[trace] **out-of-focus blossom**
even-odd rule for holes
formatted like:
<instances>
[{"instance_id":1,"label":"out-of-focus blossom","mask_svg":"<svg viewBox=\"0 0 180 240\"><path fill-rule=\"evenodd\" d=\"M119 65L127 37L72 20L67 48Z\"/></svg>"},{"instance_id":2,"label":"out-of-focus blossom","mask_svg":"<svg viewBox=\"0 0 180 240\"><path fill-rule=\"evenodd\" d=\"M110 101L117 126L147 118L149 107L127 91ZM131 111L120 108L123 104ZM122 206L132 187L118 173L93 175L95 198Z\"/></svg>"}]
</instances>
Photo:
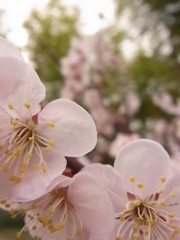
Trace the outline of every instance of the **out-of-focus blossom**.
<instances>
[{"instance_id":1,"label":"out-of-focus blossom","mask_svg":"<svg viewBox=\"0 0 180 240\"><path fill-rule=\"evenodd\" d=\"M35 71L23 61L13 57L0 57L0 82L1 86L0 99L0 148L1 154L0 161L1 169L0 180L5 183L0 185L0 199L5 198L11 193L17 198L28 199L33 198L37 195L43 192L52 179L58 176L64 171L66 164L65 156L79 157L92 150L96 143L96 128L94 122L89 114L81 107L72 101L65 99L60 99L50 103L41 110L40 102L45 99L45 88ZM33 122L33 116L38 114L37 122ZM11 50L13 45L9 44Z\"/></svg>"},{"instance_id":2,"label":"out-of-focus blossom","mask_svg":"<svg viewBox=\"0 0 180 240\"><path fill-rule=\"evenodd\" d=\"M129 92L128 92L125 98L125 100L124 104L121 105L119 109L119 113L124 115L133 116L135 114L136 114L140 107L141 103L139 96L135 92L131 91Z\"/></svg>"},{"instance_id":3,"label":"out-of-focus blossom","mask_svg":"<svg viewBox=\"0 0 180 240\"><path fill-rule=\"evenodd\" d=\"M152 99L153 99L154 104L161 108L163 110L167 113L169 114L178 115L179 117L180 113L180 99L177 100L177 104L174 103L171 95L167 93L161 93L163 94L158 94L154 95Z\"/></svg>"},{"instance_id":4,"label":"out-of-focus blossom","mask_svg":"<svg viewBox=\"0 0 180 240\"><path fill-rule=\"evenodd\" d=\"M96 164L84 167L84 170L89 172L94 175L99 182L104 185L112 201L116 215L116 226L109 237L101 238L104 240L109 240L114 239L119 240L142 239L179 239L179 235L180 231L179 227L180 217L180 175L173 177L169 177L170 171L170 161L169 156L162 146L155 142L149 140L141 139L129 143L122 148L115 160L114 169L110 166Z\"/></svg>"},{"instance_id":5,"label":"out-of-focus blossom","mask_svg":"<svg viewBox=\"0 0 180 240\"><path fill-rule=\"evenodd\" d=\"M10 57L18 59L24 61L23 57L19 50L14 45L10 43L6 40L4 38L0 37L0 57Z\"/></svg>"},{"instance_id":6,"label":"out-of-focus blossom","mask_svg":"<svg viewBox=\"0 0 180 240\"><path fill-rule=\"evenodd\" d=\"M87 89L84 94L84 101L85 103L90 109L98 107L102 105L102 100L99 93L96 89Z\"/></svg>"},{"instance_id":7,"label":"out-of-focus blossom","mask_svg":"<svg viewBox=\"0 0 180 240\"><path fill-rule=\"evenodd\" d=\"M140 138L140 135L135 133L131 134L128 134L118 133L114 141L112 142L110 146L109 151L110 156L115 157L116 157L116 156L124 145L132 141L136 140Z\"/></svg>"},{"instance_id":8,"label":"out-of-focus blossom","mask_svg":"<svg viewBox=\"0 0 180 240\"><path fill-rule=\"evenodd\" d=\"M24 228L16 235L19 239L24 230L28 229L30 233L35 239L50 240L87 240L90 234L95 234L102 235L107 234L113 229L115 222L113 207L108 195L102 186L95 179L92 175L86 172L76 174L73 178L61 176L53 181L48 187L44 195L32 201L17 203L10 200L3 202L2 207L6 209L7 203L11 210L10 212L13 218L18 215L17 211L21 214L26 213Z\"/></svg>"}]
</instances>

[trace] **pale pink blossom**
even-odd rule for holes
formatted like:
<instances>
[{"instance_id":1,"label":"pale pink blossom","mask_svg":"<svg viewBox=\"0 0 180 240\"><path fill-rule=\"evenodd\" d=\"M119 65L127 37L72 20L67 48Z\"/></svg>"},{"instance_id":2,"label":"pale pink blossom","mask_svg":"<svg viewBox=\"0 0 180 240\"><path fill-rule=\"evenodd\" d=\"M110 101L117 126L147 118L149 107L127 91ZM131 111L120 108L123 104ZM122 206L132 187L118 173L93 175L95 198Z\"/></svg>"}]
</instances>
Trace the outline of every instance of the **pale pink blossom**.
<instances>
[{"instance_id":1,"label":"pale pink blossom","mask_svg":"<svg viewBox=\"0 0 180 240\"><path fill-rule=\"evenodd\" d=\"M177 99L177 103L175 104L171 95L167 93L164 92L164 93L154 95L152 99L153 99L154 104L161 108L163 110L167 113L169 114L178 115L179 117L180 113L180 98Z\"/></svg>"},{"instance_id":2,"label":"pale pink blossom","mask_svg":"<svg viewBox=\"0 0 180 240\"><path fill-rule=\"evenodd\" d=\"M58 176L64 171L66 164L65 156L80 157L93 149L96 143L96 130L94 122L89 114L81 107L72 101L65 99L60 99L50 103L41 110L40 102L44 101L45 95L45 88L35 71L23 61L12 57L0 57L0 83L1 87L0 98L0 149L1 153L0 162L0 181L4 183L0 185L0 198L3 198L11 194L17 198L24 199L30 199L41 193L52 180L54 178ZM33 116L38 114L37 122L33 122Z\"/></svg>"},{"instance_id":3,"label":"pale pink blossom","mask_svg":"<svg viewBox=\"0 0 180 240\"><path fill-rule=\"evenodd\" d=\"M110 143L109 152L110 156L115 157L116 157L116 156L124 145L132 141L136 140L140 138L140 135L135 133L129 134L119 133L111 144Z\"/></svg>"},{"instance_id":4,"label":"pale pink blossom","mask_svg":"<svg viewBox=\"0 0 180 240\"><path fill-rule=\"evenodd\" d=\"M83 85L85 86L89 84L89 74L90 68L89 61L89 57L87 49L88 49L84 41L74 38L71 43L71 47L67 56L63 58L62 58L60 63L61 65L61 69L60 69L63 74L67 79L67 81L71 81L80 82L82 86Z\"/></svg>"},{"instance_id":5,"label":"pale pink blossom","mask_svg":"<svg viewBox=\"0 0 180 240\"><path fill-rule=\"evenodd\" d=\"M0 57L10 57L18 59L24 61L23 57L21 53L17 48L17 47L13 45L13 44L1 37L0 38Z\"/></svg>"},{"instance_id":6,"label":"pale pink blossom","mask_svg":"<svg viewBox=\"0 0 180 240\"><path fill-rule=\"evenodd\" d=\"M17 211L21 214L26 214L25 221L25 225L21 231L17 233L18 239L27 228L34 239L51 240L87 240L90 234L94 234L103 235L109 233L114 227L115 221L113 207L108 195L102 186L95 179L92 175L86 172L76 174L73 178L61 176L53 181L48 187L43 196L32 201L17 203L10 200L5 201L1 204L2 208L7 208L7 203L11 210L10 212L13 218L18 215Z\"/></svg>"},{"instance_id":7,"label":"pale pink blossom","mask_svg":"<svg viewBox=\"0 0 180 240\"><path fill-rule=\"evenodd\" d=\"M124 103L121 105L118 111L119 113L123 115L132 116L137 113L140 107L141 103L140 99L136 92L132 91L131 91L126 94Z\"/></svg>"},{"instance_id":8,"label":"pale pink blossom","mask_svg":"<svg viewBox=\"0 0 180 240\"><path fill-rule=\"evenodd\" d=\"M172 178L169 177L170 171L170 160L169 156L163 147L156 142L148 140L143 139L130 142L122 148L115 160L114 169L110 166L97 164L87 166L83 169L94 175L99 182L104 185L112 201L116 215L116 226L109 236L105 235L104 238L98 238L103 240L110 240L114 239L119 240L128 240L132 239L145 240L150 240L179 239L180 227L180 190L179 186L180 180L180 174ZM98 239L92 237L92 240Z\"/></svg>"},{"instance_id":9,"label":"pale pink blossom","mask_svg":"<svg viewBox=\"0 0 180 240\"><path fill-rule=\"evenodd\" d=\"M86 89L85 93L84 94L84 101L87 106L91 109L101 106L102 106L102 100L99 93L96 89Z\"/></svg>"}]
</instances>

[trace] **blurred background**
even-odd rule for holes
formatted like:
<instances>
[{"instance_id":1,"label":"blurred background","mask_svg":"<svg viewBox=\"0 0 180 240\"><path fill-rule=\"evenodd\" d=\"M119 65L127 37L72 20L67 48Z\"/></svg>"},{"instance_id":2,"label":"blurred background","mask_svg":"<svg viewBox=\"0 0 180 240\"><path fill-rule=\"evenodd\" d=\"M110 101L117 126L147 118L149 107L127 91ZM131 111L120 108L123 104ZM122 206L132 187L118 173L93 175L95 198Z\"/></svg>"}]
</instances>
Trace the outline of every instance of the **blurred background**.
<instances>
[{"instance_id":1,"label":"blurred background","mask_svg":"<svg viewBox=\"0 0 180 240\"><path fill-rule=\"evenodd\" d=\"M68 98L76 102L89 111L96 124L98 132L98 142L96 148L89 154L79 159L84 165L93 162L99 162L113 165L115 156L124 144L139 138L146 138L154 140L162 144L171 156L173 163L172 173L180 172L180 1L176 0L89 0L43 0L39 1L31 0L0 0L0 35L6 38L19 47L26 61L36 70L47 89L47 96L43 105L57 98ZM0 240L16 239L16 232L20 230L23 225L23 219L12 220L7 213L1 212L0 219ZM28 235L24 234L23 239L31 239Z\"/></svg>"}]
</instances>

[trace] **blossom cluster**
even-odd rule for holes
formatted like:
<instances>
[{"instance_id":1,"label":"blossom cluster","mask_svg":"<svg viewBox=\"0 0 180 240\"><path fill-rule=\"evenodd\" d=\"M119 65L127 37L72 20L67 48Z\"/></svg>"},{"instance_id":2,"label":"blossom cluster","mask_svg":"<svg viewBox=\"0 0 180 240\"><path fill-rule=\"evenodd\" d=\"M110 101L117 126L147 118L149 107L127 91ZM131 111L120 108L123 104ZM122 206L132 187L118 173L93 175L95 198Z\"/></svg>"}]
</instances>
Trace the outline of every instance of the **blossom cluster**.
<instances>
[{"instance_id":1,"label":"blossom cluster","mask_svg":"<svg viewBox=\"0 0 180 240\"><path fill-rule=\"evenodd\" d=\"M179 163L180 159L180 99L169 94L167 90L162 92L166 87L162 88L160 93L155 91L144 89L143 97L139 90L138 79L131 82L124 72L125 66L122 56L115 47L118 44L111 42L111 35L105 29L100 31L88 38L79 38L72 39L71 46L67 56L60 60L61 66L60 71L64 76L64 86L60 91L60 95L68 98L86 107L95 121L98 134L98 142L95 149L86 158L80 159L83 163L100 162L113 164L114 158L122 147L127 143L140 138L147 138L158 142L163 145L170 155L173 163L172 173L180 173ZM150 111L150 115L147 114L146 109L148 105Z\"/></svg>"},{"instance_id":2,"label":"blossom cluster","mask_svg":"<svg viewBox=\"0 0 180 240\"><path fill-rule=\"evenodd\" d=\"M172 175L171 169L172 165L169 155L161 145L154 141L133 136L131 142L125 141L114 161L114 166L95 163L80 167L76 159L85 155L95 147L97 140L97 133L95 124L89 113L73 101L66 99L58 99L48 104L42 108L40 104L45 99L45 88L33 68L25 63L18 49L4 39L0 37L0 80L1 84L0 95L0 149L1 153L0 162L0 207L10 213L11 217L15 218L19 215L24 217L25 222L24 226L17 234L17 238L21 238L23 232L29 231L30 235L35 239L40 240L149 240L179 239L180 234L180 175ZM101 104L97 99L90 97L92 105Z\"/></svg>"},{"instance_id":3,"label":"blossom cluster","mask_svg":"<svg viewBox=\"0 0 180 240\"><path fill-rule=\"evenodd\" d=\"M108 38L103 30L99 30L91 39L84 39L76 38L72 39L71 46L67 56L61 59L60 64L60 71L64 78L64 86L60 91L60 96L68 98L78 103L82 103L86 107L93 118L96 124L99 139L95 151L88 156L88 160L92 162L103 162L103 159L109 158L113 159L124 144L136 139L140 138L139 132L134 131L133 125L137 125L135 121L132 121L134 116L139 110L141 103L140 99L135 90L128 87L120 70L124 64L116 52L109 48L110 43Z\"/></svg>"}]
</instances>

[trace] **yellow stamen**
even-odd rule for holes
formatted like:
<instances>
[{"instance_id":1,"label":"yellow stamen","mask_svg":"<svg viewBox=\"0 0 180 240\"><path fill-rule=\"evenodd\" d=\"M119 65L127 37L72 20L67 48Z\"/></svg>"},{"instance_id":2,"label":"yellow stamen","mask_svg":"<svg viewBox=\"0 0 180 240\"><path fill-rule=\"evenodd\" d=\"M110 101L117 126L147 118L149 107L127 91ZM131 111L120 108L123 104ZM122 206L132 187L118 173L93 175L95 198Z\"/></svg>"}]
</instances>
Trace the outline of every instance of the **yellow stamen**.
<instances>
[{"instance_id":1,"label":"yellow stamen","mask_svg":"<svg viewBox=\"0 0 180 240\"><path fill-rule=\"evenodd\" d=\"M49 122L49 124L53 129L55 127L55 123L53 122Z\"/></svg>"},{"instance_id":2,"label":"yellow stamen","mask_svg":"<svg viewBox=\"0 0 180 240\"><path fill-rule=\"evenodd\" d=\"M14 126L17 126L18 122L16 119L13 119L11 123L13 127Z\"/></svg>"},{"instance_id":3,"label":"yellow stamen","mask_svg":"<svg viewBox=\"0 0 180 240\"><path fill-rule=\"evenodd\" d=\"M34 170L37 170L38 168L38 164L34 164L33 167Z\"/></svg>"},{"instance_id":4,"label":"yellow stamen","mask_svg":"<svg viewBox=\"0 0 180 240\"><path fill-rule=\"evenodd\" d=\"M140 205L140 201L138 199L134 201L135 206L139 206Z\"/></svg>"},{"instance_id":5,"label":"yellow stamen","mask_svg":"<svg viewBox=\"0 0 180 240\"><path fill-rule=\"evenodd\" d=\"M139 188L143 188L143 186L142 182L138 182L137 185Z\"/></svg>"},{"instance_id":6,"label":"yellow stamen","mask_svg":"<svg viewBox=\"0 0 180 240\"><path fill-rule=\"evenodd\" d=\"M175 192L172 191L171 193L172 197L176 198L176 196Z\"/></svg>"},{"instance_id":7,"label":"yellow stamen","mask_svg":"<svg viewBox=\"0 0 180 240\"><path fill-rule=\"evenodd\" d=\"M163 200L159 203L163 206L166 206L166 204L165 200Z\"/></svg>"},{"instance_id":8,"label":"yellow stamen","mask_svg":"<svg viewBox=\"0 0 180 240\"><path fill-rule=\"evenodd\" d=\"M159 189L159 194L163 194L163 192L164 194L163 189Z\"/></svg>"},{"instance_id":9,"label":"yellow stamen","mask_svg":"<svg viewBox=\"0 0 180 240\"><path fill-rule=\"evenodd\" d=\"M52 139L49 140L49 145L52 146L54 144L54 140Z\"/></svg>"},{"instance_id":10,"label":"yellow stamen","mask_svg":"<svg viewBox=\"0 0 180 240\"><path fill-rule=\"evenodd\" d=\"M163 184L166 180L166 177L165 176L161 176L161 179L160 179Z\"/></svg>"},{"instance_id":11,"label":"yellow stamen","mask_svg":"<svg viewBox=\"0 0 180 240\"><path fill-rule=\"evenodd\" d=\"M47 167L45 166L43 166L43 172L46 173L47 171Z\"/></svg>"},{"instance_id":12,"label":"yellow stamen","mask_svg":"<svg viewBox=\"0 0 180 240\"><path fill-rule=\"evenodd\" d=\"M174 218L174 214L172 213L170 213L168 214L169 218Z\"/></svg>"},{"instance_id":13,"label":"yellow stamen","mask_svg":"<svg viewBox=\"0 0 180 240\"><path fill-rule=\"evenodd\" d=\"M32 156L32 152L27 152L26 156L27 158L31 158Z\"/></svg>"},{"instance_id":14,"label":"yellow stamen","mask_svg":"<svg viewBox=\"0 0 180 240\"><path fill-rule=\"evenodd\" d=\"M80 236L82 232L82 229L79 228L77 231L77 235Z\"/></svg>"},{"instance_id":15,"label":"yellow stamen","mask_svg":"<svg viewBox=\"0 0 180 240\"><path fill-rule=\"evenodd\" d=\"M135 177L133 176L134 175L130 176L130 181L133 182L135 181Z\"/></svg>"},{"instance_id":16,"label":"yellow stamen","mask_svg":"<svg viewBox=\"0 0 180 240\"><path fill-rule=\"evenodd\" d=\"M11 111L13 108L13 107L12 103L9 103L8 106Z\"/></svg>"},{"instance_id":17,"label":"yellow stamen","mask_svg":"<svg viewBox=\"0 0 180 240\"><path fill-rule=\"evenodd\" d=\"M29 109L30 108L30 104L27 102L24 103L25 108Z\"/></svg>"},{"instance_id":18,"label":"yellow stamen","mask_svg":"<svg viewBox=\"0 0 180 240\"><path fill-rule=\"evenodd\" d=\"M48 153L51 148L51 146L47 146L45 150L47 153Z\"/></svg>"},{"instance_id":19,"label":"yellow stamen","mask_svg":"<svg viewBox=\"0 0 180 240\"><path fill-rule=\"evenodd\" d=\"M34 138L36 137L33 136L29 137L30 142L31 141L34 141L36 139Z\"/></svg>"},{"instance_id":20,"label":"yellow stamen","mask_svg":"<svg viewBox=\"0 0 180 240\"><path fill-rule=\"evenodd\" d=\"M121 222L125 221L125 216L126 215L122 214L120 216L120 221L123 221Z\"/></svg>"},{"instance_id":21,"label":"yellow stamen","mask_svg":"<svg viewBox=\"0 0 180 240\"><path fill-rule=\"evenodd\" d=\"M21 232L18 232L16 235L17 238L21 238L21 234L22 236Z\"/></svg>"}]
</instances>

